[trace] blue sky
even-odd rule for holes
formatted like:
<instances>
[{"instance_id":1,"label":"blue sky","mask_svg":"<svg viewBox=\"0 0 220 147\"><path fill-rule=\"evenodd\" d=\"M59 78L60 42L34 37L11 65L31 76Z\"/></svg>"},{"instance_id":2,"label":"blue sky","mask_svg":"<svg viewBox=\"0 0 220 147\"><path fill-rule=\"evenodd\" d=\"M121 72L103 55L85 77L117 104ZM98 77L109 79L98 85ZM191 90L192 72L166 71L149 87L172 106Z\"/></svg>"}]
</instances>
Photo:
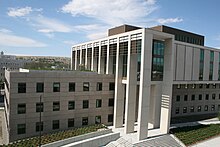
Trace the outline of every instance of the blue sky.
<instances>
[{"instance_id":1,"label":"blue sky","mask_svg":"<svg viewBox=\"0 0 220 147\"><path fill-rule=\"evenodd\" d=\"M149 27L162 24L204 35L206 36L205 46L220 48L220 16L219 18L220 10L219 8L220 4L220 0L137 0L0 0L0 50L4 51L6 54L25 55L56 56L70 56L71 45L95 39L101 38L107 35L107 29L116 26L123 24L129 24L144 27Z\"/></svg>"}]
</instances>

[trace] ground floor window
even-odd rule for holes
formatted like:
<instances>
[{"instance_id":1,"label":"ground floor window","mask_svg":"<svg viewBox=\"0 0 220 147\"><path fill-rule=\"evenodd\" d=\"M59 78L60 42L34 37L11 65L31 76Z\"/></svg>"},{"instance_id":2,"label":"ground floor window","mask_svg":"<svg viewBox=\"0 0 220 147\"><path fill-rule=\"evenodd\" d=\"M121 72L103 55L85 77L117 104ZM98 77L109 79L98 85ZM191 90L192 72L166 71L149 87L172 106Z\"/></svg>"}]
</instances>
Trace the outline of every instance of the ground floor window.
<instances>
[{"instance_id":1,"label":"ground floor window","mask_svg":"<svg viewBox=\"0 0 220 147\"><path fill-rule=\"evenodd\" d=\"M26 124L17 124L17 134L25 134L26 132Z\"/></svg>"}]
</instances>

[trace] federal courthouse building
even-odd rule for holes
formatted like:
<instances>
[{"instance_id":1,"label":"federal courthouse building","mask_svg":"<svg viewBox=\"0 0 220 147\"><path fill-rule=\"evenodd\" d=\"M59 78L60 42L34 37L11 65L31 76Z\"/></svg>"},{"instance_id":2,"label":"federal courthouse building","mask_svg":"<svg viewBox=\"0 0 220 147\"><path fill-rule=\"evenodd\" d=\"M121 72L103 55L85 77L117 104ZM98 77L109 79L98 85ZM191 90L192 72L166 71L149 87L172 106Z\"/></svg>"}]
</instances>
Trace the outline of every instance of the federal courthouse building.
<instances>
[{"instance_id":1,"label":"federal courthouse building","mask_svg":"<svg viewBox=\"0 0 220 147\"><path fill-rule=\"evenodd\" d=\"M211 114L217 113L220 109L220 50L204 46L204 36L166 26L158 26L151 28L141 28L127 25L123 25L115 28L109 29L108 37L72 46L71 51L71 67L73 71L31 71L27 70L15 71L6 71L5 76L5 93L6 91L4 127L6 142L13 141L19 139L38 135L40 130L45 133L68 129L98 123L103 123L107 125L113 125L114 128L124 127L125 134L134 132L135 122L137 125L138 140L147 139L149 123L154 128L160 128L162 133L169 133L170 119L177 117ZM39 122L39 112L42 112L42 122ZM39 97L43 96L43 100L39 104Z\"/></svg>"}]
</instances>

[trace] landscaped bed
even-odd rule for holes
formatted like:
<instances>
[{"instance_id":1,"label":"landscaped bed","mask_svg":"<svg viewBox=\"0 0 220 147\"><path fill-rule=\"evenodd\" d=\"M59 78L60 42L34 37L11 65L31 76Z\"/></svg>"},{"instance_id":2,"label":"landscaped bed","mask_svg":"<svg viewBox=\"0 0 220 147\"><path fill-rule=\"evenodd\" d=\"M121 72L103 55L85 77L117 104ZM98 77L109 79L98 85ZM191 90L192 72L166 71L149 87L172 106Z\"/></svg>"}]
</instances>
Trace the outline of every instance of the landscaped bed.
<instances>
[{"instance_id":1,"label":"landscaped bed","mask_svg":"<svg viewBox=\"0 0 220 147\"><path fill-rule=\"evenodd\" d=\"M92 132L94 132L100 129L105 128L106 128L105 126L100 124L101 125L95 125L89 126L78 128L76 128L71 130L61 131L56 133L46 134L42 135L41 139L41 143L42 145L61 140L76 136L81 135ZM22 140L17 141L9 144L8 147L35 147L39 145L39 136L37 137L35 137ZM7 145L2 145L5 146Z\"/></svg>"},{"instance_id":2,"label":"landscaped bed","mask_svg":"<svg viewBox=\"0 0 220 147\"><path fill-rule=\"evenodd\" d=\"M170 132L176 136L178 138L186 145L191 145L209 138L220 135L220 124L212 124L210 125L204 125L192 126L176 128L170 130Z\"/></svg>"}]
</instances>

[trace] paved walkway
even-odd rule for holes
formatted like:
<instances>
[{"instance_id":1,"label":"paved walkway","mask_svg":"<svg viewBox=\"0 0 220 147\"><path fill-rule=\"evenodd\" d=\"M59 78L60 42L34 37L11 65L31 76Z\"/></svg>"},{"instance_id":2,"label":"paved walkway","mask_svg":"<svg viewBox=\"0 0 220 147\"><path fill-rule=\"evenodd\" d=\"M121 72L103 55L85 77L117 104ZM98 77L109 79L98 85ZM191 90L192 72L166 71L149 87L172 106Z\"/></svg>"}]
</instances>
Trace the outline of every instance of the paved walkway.
<instances>
[{"instance_id":1,"label":"paved walkway","mask_svg":"<svg viewBox=\"0 0 220 147\"><path fill-rule=\"evenodd\" d=\"M201 142L192 146L193 147L220 147L220 136L218 137L207 140L203 142Z\"/></svg>"}]
</instances>

